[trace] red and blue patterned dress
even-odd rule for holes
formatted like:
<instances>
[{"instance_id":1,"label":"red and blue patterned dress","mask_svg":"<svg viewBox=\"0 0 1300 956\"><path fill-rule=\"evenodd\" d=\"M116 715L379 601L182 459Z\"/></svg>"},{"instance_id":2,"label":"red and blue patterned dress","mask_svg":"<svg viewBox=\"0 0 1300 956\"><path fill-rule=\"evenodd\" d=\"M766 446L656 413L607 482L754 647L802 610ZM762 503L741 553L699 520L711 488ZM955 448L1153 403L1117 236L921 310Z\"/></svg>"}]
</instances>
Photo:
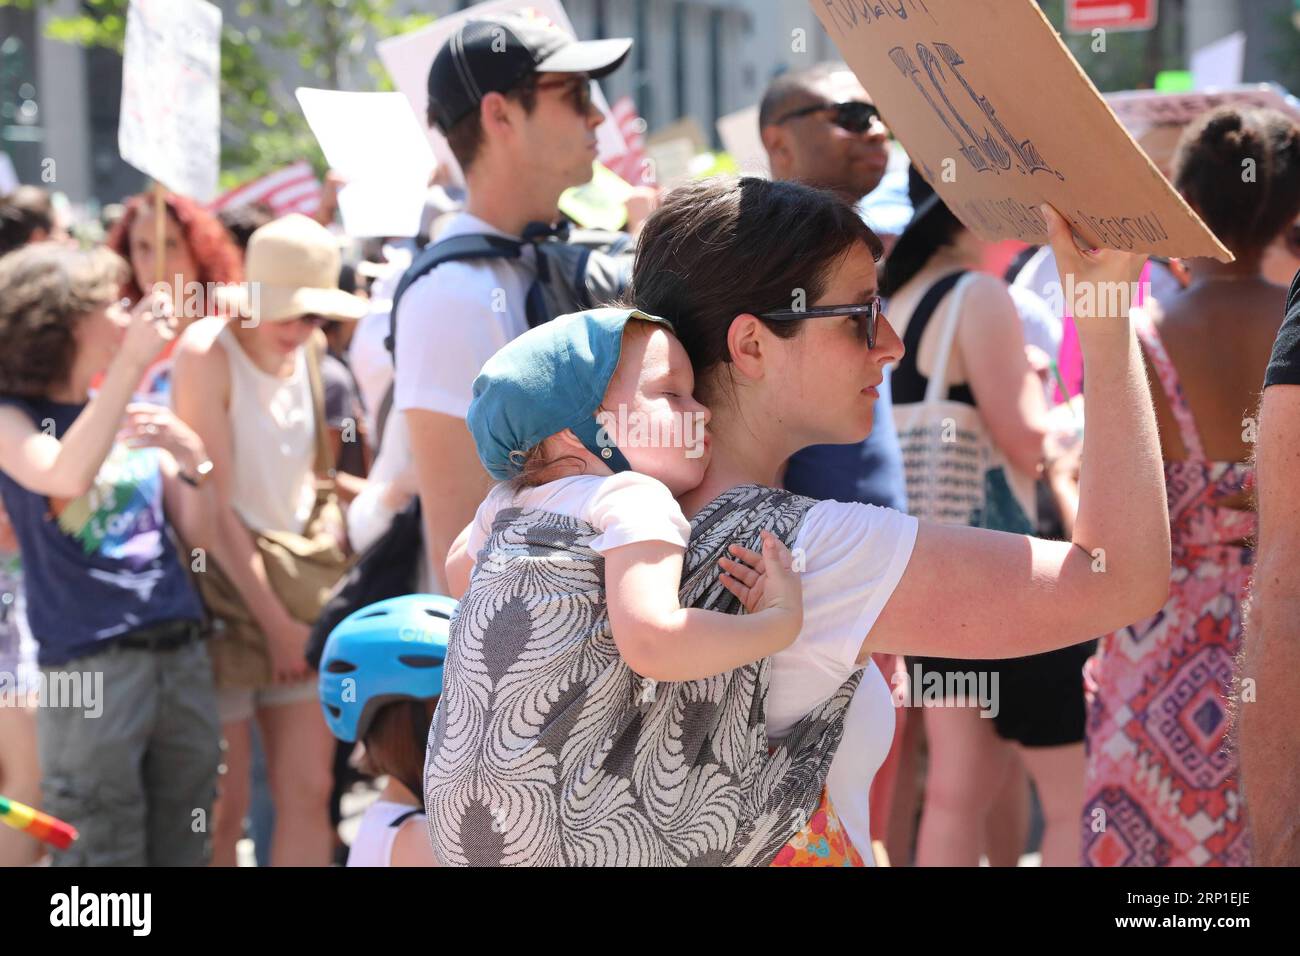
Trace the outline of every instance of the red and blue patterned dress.
<instances>
[{"instance_id":1,"label":"red and blue patterned dress","mask_svg":"<svg viewBox=\"0 0 1300 956\"><path fill-rule=\"evenodd\" d=\"M1226 505L1253 487L1253 470L1245 463L1208 461L1173 366L1149 317L1138 312L1137 332L1165 393L1189 457L1164 464L1173 544L1170 597L1157 615L1103 637L1083 672L1088 704L1087 743L1088 752L1083 821L1083 864L1095 866L1241 866L1250 864L1250 848L1237 760L1229 740L1231 684L1243 631L1242 606L1253 565L1253 549L1243 545L1255 535L1256 516Z\"/></svg>"}]
</instances>

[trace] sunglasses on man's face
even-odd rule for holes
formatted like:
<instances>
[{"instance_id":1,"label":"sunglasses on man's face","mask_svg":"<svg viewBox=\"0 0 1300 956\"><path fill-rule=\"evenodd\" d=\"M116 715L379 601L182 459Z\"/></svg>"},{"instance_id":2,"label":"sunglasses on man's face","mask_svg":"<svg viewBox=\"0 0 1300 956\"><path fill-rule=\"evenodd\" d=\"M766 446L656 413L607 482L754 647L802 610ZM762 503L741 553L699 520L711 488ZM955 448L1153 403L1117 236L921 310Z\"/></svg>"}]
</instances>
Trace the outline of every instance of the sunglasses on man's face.
<instances>
[{"instance_id":1,"label":"sunglasses on man's face","mask_svg":"<svg viewBox=\"0 0 1300 956\"><path fill-rule=\"evenodd\" d=\"M881 116L875 104L859 101L848 101L831 104L823 103L793 111L776 122L778 125L799 117L822 112L832 112L831 123L851 133L860 134L870 129L874 121Z\"/></svg>"},{"instance_id":2,"label":"sunglasses on man's face","mask_svg":"<svg viewBox=\"0 0 1300 956\"><path fill-rule=\"evenodd\" d=\"M774 321L793 321L806 319L853 316L857 324L859 341L864 341L871 350L876 349L879 318L882 312L882 300L880 296L871 296L865 303L846 305L820 306L802 310L782 310L760 313L759 318Z\"/></svg>"},{"instance_id":3,"label":"sunglasses on man's face","mask_svg":"<svg viewBox=\"0 0 1300 956\"><path fill-rule=\"evenodd\" d=\"M592 79L585 75L576 75L571 77L533 82L532 87L537 90L562 89L573 107L579 115L586 116L592 108Z\"/></svg>"}]
</instances>

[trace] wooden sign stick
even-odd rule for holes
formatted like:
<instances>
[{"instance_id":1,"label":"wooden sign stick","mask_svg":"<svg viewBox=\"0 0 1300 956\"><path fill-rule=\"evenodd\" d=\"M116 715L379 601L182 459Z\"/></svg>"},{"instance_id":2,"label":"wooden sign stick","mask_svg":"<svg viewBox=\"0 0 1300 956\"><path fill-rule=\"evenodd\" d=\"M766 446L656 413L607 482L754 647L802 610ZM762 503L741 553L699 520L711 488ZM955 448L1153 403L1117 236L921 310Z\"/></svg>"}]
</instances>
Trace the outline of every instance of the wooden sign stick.
<instances>
[{"instance_id":1,"label":"wooden sign stick","mask_svg":"<svg viewBox=\"0 0 1300 956\"><path fill-rule=\"evenodd\" d=\"M155 181L153 187L155 223L155 283L165 282L165 274L166 216L165 191L164 186L159 182Z\"/></svg>"}]
</instances>

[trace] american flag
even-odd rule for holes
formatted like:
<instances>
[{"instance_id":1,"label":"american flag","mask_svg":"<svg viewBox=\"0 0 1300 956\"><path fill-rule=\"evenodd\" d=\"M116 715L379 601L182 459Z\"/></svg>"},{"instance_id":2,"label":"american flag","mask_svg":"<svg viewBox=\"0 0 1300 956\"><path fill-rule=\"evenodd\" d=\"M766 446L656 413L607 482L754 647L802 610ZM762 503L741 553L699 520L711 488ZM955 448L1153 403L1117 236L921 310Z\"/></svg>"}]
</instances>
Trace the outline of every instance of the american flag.
<instances>
[{"instance_id":1,"label":"american flag","mask_svg":"<svg viewBox=\"0 0 1300 956\"><path fill-rule=\"evenodd\" d=\"M624 96L612 105L611 112L628 147L626 152L605 162L607 167L633 186L653 185L653 175L646 163L644 136L646 125L637 112L632 96Z\"/></svg>"},{"instance_id":2,"label":"american flag","mask_svg":"<svg viewBox=\"0 0 1300 956\"><path fill-rule=\"evenodd\" d=\"M268 205L277 217L294 212L311 215L319 208L322 198L322 185L308 162L300 161L226 192L210 205L211 212L261 203Z\"/></svg>"}]
</instances>

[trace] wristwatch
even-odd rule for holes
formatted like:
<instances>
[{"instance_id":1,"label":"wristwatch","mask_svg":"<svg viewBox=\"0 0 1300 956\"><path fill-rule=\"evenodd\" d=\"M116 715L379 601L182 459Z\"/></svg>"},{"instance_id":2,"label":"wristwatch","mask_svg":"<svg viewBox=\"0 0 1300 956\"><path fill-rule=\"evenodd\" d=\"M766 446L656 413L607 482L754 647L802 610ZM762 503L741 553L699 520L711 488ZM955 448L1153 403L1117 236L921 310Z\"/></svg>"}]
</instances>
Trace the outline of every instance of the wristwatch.
<instances>
[{"instance_id":1,"label":"wristwatch","mask_svg":"<svg viewBox=\"0 0 1300 956\"><path fill-rule=\"evenodd\" d=\"M194 468L195 474L190 474L183 470L178 472L178 477L191 486L196 488L200 486L213 469L213 462L209 459L205 459Z\"/></svg>"}]
</instances>

